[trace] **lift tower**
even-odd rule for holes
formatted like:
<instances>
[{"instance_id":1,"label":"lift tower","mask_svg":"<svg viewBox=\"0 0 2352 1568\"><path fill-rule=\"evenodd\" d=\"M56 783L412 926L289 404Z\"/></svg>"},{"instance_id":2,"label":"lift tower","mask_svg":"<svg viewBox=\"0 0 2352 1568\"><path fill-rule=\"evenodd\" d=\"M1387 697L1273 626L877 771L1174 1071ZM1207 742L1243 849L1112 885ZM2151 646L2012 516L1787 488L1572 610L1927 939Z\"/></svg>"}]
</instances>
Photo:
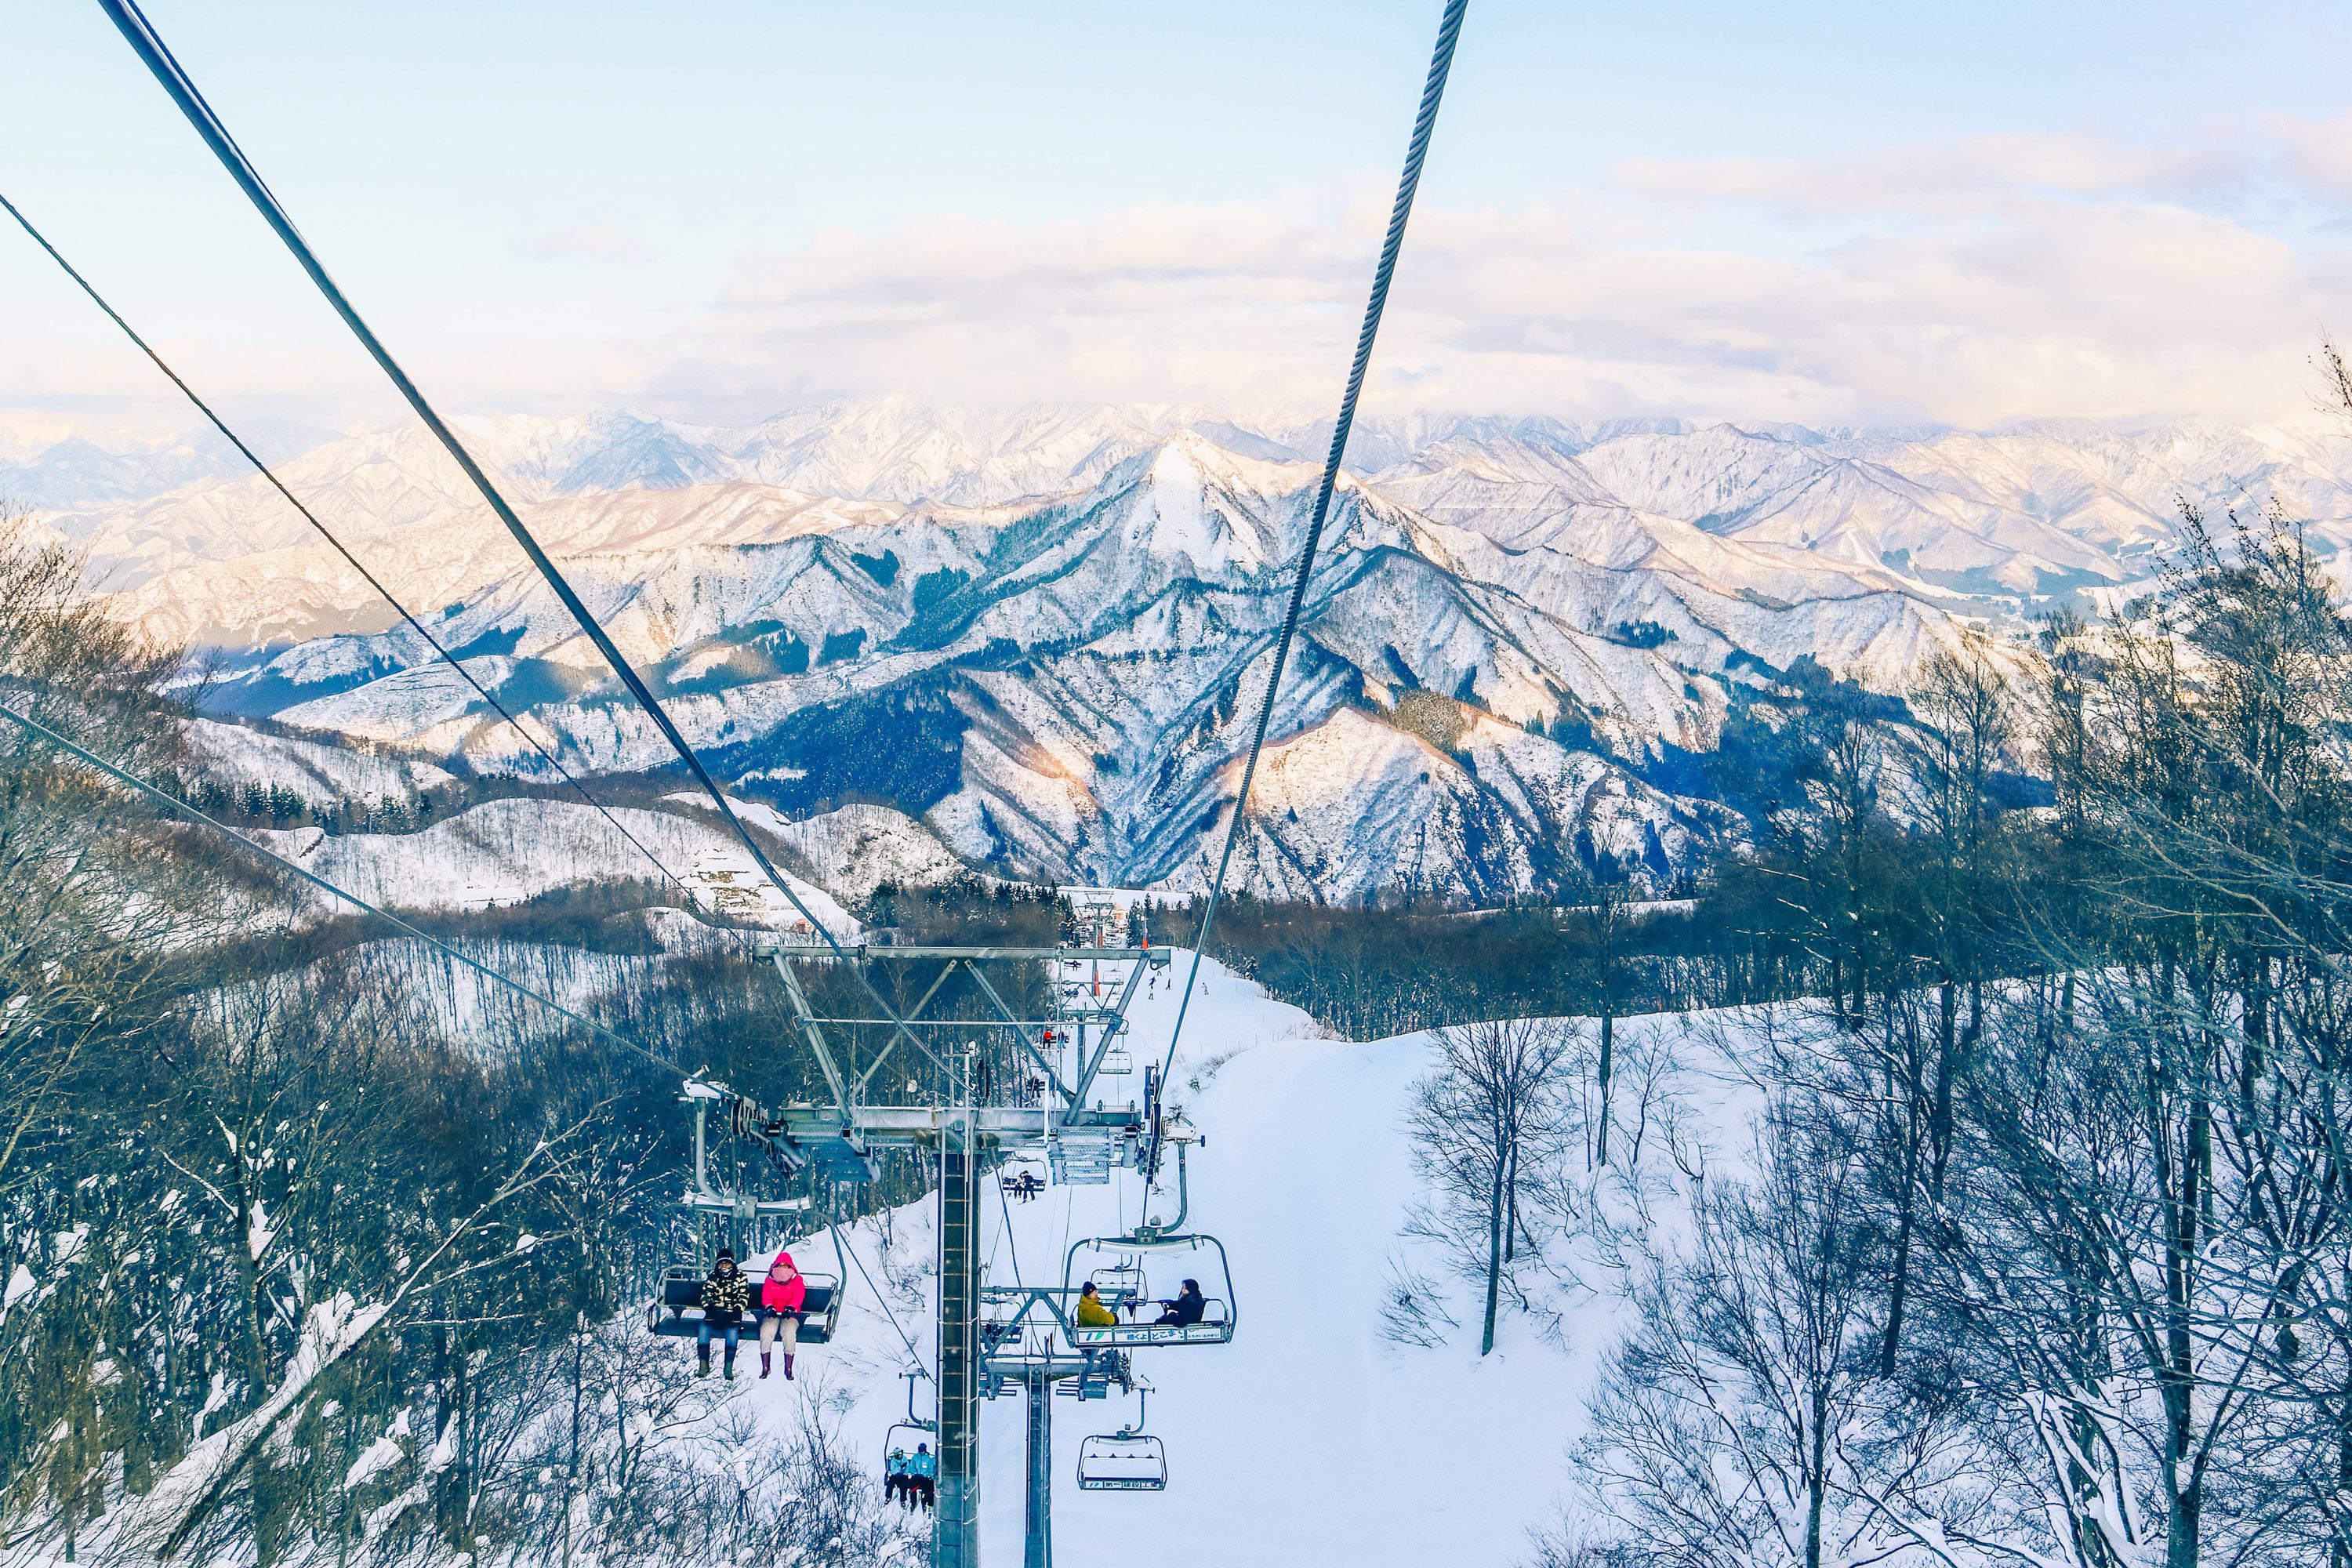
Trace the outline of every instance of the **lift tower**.
<instances>
[{"instance_id":1,"label":"lift tower","mask_svg":"<svg viewBox=\"0 0 2352 1568\"><path fill-rule=\"evenodd\" d=\"M983 1343L983 1309L991 1309L977 1251L982 1186L991 1160L1041 1155L1060 1182L1108 1182L1116 1169L1139 1169L1158 1143L1156 1085L1147 1086L1144 1106L1087 1104L1146 973L1168 964L1168 950L1127 946L784 945L769 952L829 1094L828 1103L797 1102L777 1111L772 1131L822 1178L870 1181L882 1156L923 1152L937 1158L939 1214L938 1467L931 1568L978 1568L978 1403L1011 1379L1002 1363L1007 1322L995 1323L998 1339ZM897 1018L819 1013L808 979L844 963L869 971L863 978L905 995L929 973L927 989ZM1049 1367L1019 1373L1031 1400L1030 1568L1050 1563L1048 1476L1036 1473L1041 1455L1049 1462ZM1047 966L1052 1001L1044 1016L1021 1016L989 974L1027 963ZM925 1014L959 973L984 1009L980 1016L937 1018ZM1126 967L1099 995L1063 983L1062 966L1075 962ZM1065 1377L1090 1364L1098 1382L1125 1359L1070 1356ZM883 1042L858 1059L856 1047L879 1032ZM1081 934L1105 942L1108 930L1094 923ZM1062 1315L1045 1290L1047 1315Z\"/></svg>"}]
</instances>

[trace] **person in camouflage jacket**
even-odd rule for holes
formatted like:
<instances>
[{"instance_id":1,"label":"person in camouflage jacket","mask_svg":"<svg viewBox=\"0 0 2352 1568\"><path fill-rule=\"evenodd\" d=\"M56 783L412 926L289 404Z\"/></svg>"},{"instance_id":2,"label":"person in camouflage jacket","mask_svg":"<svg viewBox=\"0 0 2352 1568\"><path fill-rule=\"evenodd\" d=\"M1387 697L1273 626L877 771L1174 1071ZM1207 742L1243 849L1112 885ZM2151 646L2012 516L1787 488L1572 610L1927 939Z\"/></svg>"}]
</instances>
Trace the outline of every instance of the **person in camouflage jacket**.
<instances>
[{"instance_id":1,"label":"person in camouflage jacket","mask_svg":"<svg viewBox=\"0 0 2352 1568\"><path fill-rule=\"evenodd\" d=\"M722 1248L703 1283L701 1293L702 1318L698 1330L698 1367L697 1376L707 1376L710 1370L710 1345L715 1332L724 1335L724 1376L732 1380L741 1323L750 1310L750 1286L747 1278L741 1273L730 1250Z\"/></svg>"}]
</instances>

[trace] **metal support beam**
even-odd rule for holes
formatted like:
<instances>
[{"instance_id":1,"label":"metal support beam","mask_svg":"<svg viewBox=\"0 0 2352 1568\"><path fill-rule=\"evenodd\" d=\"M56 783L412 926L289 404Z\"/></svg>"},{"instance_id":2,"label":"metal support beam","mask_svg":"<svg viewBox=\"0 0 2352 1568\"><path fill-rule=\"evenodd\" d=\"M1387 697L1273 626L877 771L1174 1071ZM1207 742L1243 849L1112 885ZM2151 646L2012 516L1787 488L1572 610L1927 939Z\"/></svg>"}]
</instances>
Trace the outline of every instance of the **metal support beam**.
<instances>
[{"instance_id":1,"label":"metal support beam","mask_svg":"<svg viewBox=\"0 0 2352 1568\"><path fill-rule=\"evenodd\" d=\"M940 1145L938 1365L939 1382L937 1500L933 1525L931 1568L979 1568L976 1374L979 1371L976 1332L980 1169L972 1109L966 1104L946 1110Z\"/></svg>"},{"instance_id":2,"label":"metal support beam","mask_svg":"<svg viewBox=\"0 0 2352 1568\"><path fill-rule=\"evenodd\" d=\"M944 1142L950 1123L966 1122L976 1146L1033 1146L1043 1142L1049 1130L1048 1110L1043 1107L996 1106L978 1107L854 1106L847 1123L864 1142L877 1144L935 1144ZM1081 1134L1113 1138L1149 1131L1149 1114L1129 1106L1074 1110L1053 1115L1049 1127L1059 1137ZM829 1107L790 1107L780 1112L774 1129L803 1146L838 1137L845 1121Z\"/></svg>"},{"instance_id":3,"label":"metal support beam","mask_svg":"<svg viewBox=\"0 0 2352 1568\"><path fill-rule=\"evenodd\" d=\"M845 1120L849 1110L849 1094L844 1077L822 1034L810 1004L789 963L780 953L772 960L786 988L789 999L842 1115Z\"/></svg>"},{"instance_id":4,"label":"metal support beam","mask_svg":"<svg viewBox=\"0 0 2352 1568\"><path fill-rule=\"evenodd\" d=\"M1027 1479L1024 1514L1024 1568L1052 1568L1052 1456L1051 1452L1052 1381L1044 1372L1033 1372L1027 1379Z\"/></svg>"},{"instance_id":5,"label":"metal support beam","mask_svg":"<svg viewBox=\"0 0 2352 1568\"><path fill-rule=\"evenodd\" d=\"M856 962L903 961L945 958L992 961L1034 961L1042 963L1098 959L1106 961L1138 960L1163 967L1168 964L1170 950L1147 948L1091 948L988 946L970 947L925 945L877 946L845 944L842 953ZM774 956L793 961L831 961L838 955L823 945L779 944L767 950Z\"/></svg>"}]
</instances>

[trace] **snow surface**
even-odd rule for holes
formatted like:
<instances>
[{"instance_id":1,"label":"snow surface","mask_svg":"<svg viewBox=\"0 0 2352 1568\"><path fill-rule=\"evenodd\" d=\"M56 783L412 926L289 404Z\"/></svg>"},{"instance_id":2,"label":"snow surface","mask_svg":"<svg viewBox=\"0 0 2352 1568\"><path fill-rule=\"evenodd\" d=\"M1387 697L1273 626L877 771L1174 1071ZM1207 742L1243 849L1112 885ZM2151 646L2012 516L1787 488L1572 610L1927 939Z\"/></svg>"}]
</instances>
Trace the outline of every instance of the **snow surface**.
<instances>
[{"instance_id":1,"label":"snow surface","mask_svg":"<svg viewBox=\"0 0 2352 1568\"><path fill-rule=\"evenodd\" d=\"M1438 1350L1394 1347L1380 1333L1381 1292L1418 1183L1402 1122L1408 1089L1429 1062L1423 1036L1362 1043L1328 1040L1307 1016L1207 962L1174 1077L1177 1099L1206 1140L1192 1155L1192 1226L1218 1236L1231 1254L1238 1328L1232 1344L1138 1351L1136 1370L1152 1384L1148 1428L1166 1440L1171 1482L1161 1494L1081 1493L1073 1481L1079 1438L1133 1420L1134 1400L1053 1401L1056 1540L1063 1562L1122 1561L1145 1543L1153 1561L1282 1564L1507 1564L1525 1558L1529 1528L1550 1522L1595 1373L1618 1324L1618 1304L1602 1279L1557 1342L1507 1316L1495 1354L1479 1359L1471 1305L1452 1302L1465 1326ZM781 1436L803 1400L842 1405L844 1437L879 1471L887 1428L905 1414L907 1352L854 1266L837 1340L800 1356L797 1383L739 1381L733 1396ZM983 1236L993 1284L1023 1279L1059 1284L1065 1250L1080 1237L1116 1233L1138 1218L1133 1176L1107 1186L1055 1186L1030 1205L988 1200ZM982 1550L1000 1562L1021 1551L1024 1407L1018 1397L982 1402ZM932 1205L896 1211L887 1264L876 1223L857 1226L851 1242L875 1281L922 1273L892 1306L928 1364ZM1188 952L1173 953L1171 980L1139 999L1131 1017L1138 1061L1164 1048ZM1720 1121L1697 1137L1706 1160L1739 1151L1742 1085L1707 1082L1703 1098ZM1698 1057L1710 1025L1738 1024L1738 1016L1626 1019L1619 1039L1687 1035ZM821 1235L790 1242L803 1268L832 1271L831 1249ZM689 1350L648 1341L644 1353L690 1364ZM757 1352L746 1350L743 1374L756 1379Z\"/></svg>"},{"instance_id":2,"label":"snow surface","mask_svg":"<svg viewBox=\"0 0 2352 1568\"><path fill-rule=\"evenodd\" d=\"M416 833L329 835L319 829L257 830L252 836L268 847L362 900L401 908L478 909L519 902L562 887L622 878L659 879L664 868L688 887L701 908L771 930L791 930L807 923L758 869L746 848L714 823L662 812L614 807L610 820L591 806L566 802L516 798L486 802ZM848 911L826 891L785 871L785 879L812 913L838 934L858 929ZM333 902L321 892L315 897L322 910Z\"/></svg>"}]
</instances>

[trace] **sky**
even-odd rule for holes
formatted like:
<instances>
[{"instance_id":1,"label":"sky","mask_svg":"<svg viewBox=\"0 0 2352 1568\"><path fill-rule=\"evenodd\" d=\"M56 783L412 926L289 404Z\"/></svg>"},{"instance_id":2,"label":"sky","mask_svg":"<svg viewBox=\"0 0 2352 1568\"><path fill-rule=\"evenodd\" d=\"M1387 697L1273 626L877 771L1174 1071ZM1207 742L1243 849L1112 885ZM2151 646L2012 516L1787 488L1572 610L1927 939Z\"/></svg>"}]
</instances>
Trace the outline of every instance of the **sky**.
<instances>
[{"instance_id":1,"label":"sky","mask_svg":"<svg viewBox=\"0 0 2352 1568\"><path fill-rule=\"evenodd\" d=\"M1312 416L1335 405L1439 12L1438 0L1192 0L1182 5L901 2L887 5L508 0L147 0L149 15L339 279L436 401L455 411L564 414L616 405L691 421L744 423L794 405L895 394L943 404L1139 401ZM2352 313L2352 5L2309 4L1659 4L1610 6L1473 0L1364 408L1985 427L2026 418L2272 420L2311 409L2316 344ZM347 428L394 419L393 396L93 4L0 0L0 188L238 425ZM0 443L184 426L156 375L20 233L0 228Z\"/></svg>"}]
</instances>

